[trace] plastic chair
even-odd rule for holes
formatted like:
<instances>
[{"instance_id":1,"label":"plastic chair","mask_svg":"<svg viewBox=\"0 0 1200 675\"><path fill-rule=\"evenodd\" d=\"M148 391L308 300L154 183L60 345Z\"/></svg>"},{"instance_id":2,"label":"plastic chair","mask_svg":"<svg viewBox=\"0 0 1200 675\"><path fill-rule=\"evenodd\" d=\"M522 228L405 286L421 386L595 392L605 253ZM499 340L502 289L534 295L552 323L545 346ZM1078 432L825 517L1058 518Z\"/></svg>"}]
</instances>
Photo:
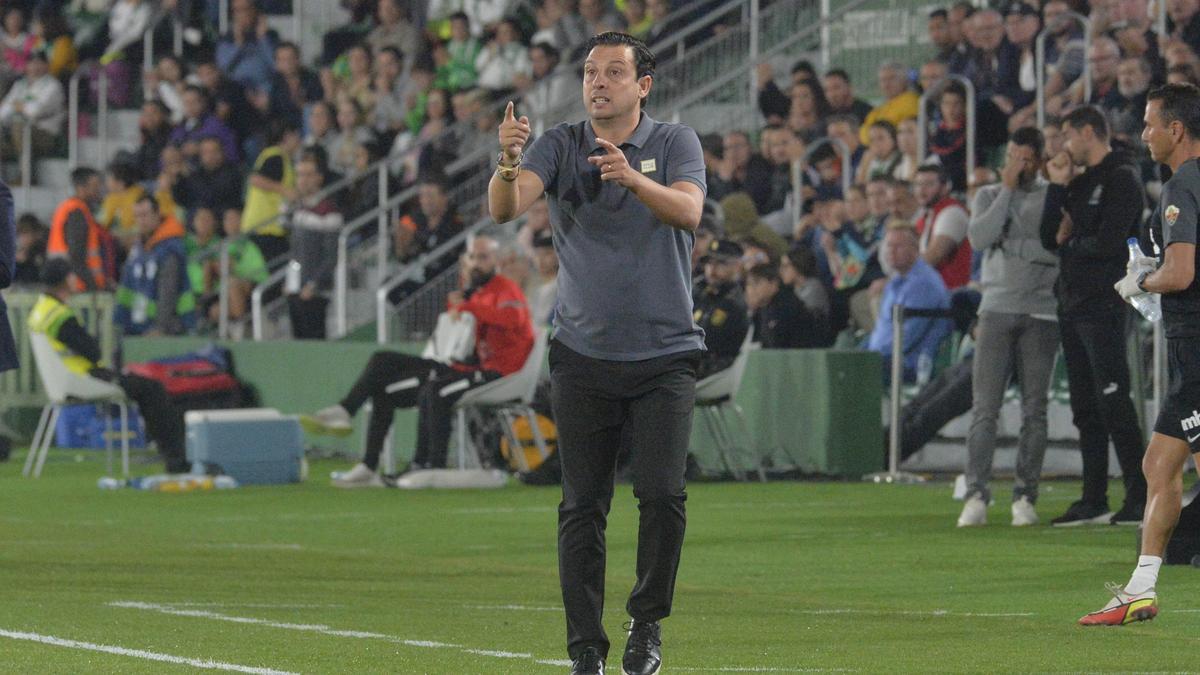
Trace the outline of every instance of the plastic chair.
<instances>
[{"instance_id":1,"label":"plastic chair","mask_svg":"<svg viewBox=\"0 0 1200 675\"><path fill-rule=\"evenodd\" d=\"M120 409L122 470L124 477L129 476L129 452L127 396L118 385L71 371L53 347L46 334L30 331L30 341L34 360L45 392L49 401L43 408L35 434L24 466L23 475L37 477L41 475L62 406L77 403L96 403L102 410L107 430L107 404L116 404ZM112 438L110 434L105 433L105 441L109 475L113 474Z\"/></svg>"},{"instance_id":2,"label":"plastic chair","mask_svg":"<svg viewBox=\"0 0 1200 675\"><path fill-rule=\"evenodd\" d=\"M717 445L717 452L726 469L738 480L746 480L746 475L734 461L734 455L739 448L726 416L726 411L732 412L740 424L744 439L750 435L743 411L733 399L739 388L745 373L750 352L758 347L753 342L753 327L748 331L738 355L728 368L712 374L696 383L695 404L707 429ZM760 481L766 482L765 471L760 458L753 458ZM745 445L747 456L750 452L749 447Z\"/></svg>"}]
</instances>

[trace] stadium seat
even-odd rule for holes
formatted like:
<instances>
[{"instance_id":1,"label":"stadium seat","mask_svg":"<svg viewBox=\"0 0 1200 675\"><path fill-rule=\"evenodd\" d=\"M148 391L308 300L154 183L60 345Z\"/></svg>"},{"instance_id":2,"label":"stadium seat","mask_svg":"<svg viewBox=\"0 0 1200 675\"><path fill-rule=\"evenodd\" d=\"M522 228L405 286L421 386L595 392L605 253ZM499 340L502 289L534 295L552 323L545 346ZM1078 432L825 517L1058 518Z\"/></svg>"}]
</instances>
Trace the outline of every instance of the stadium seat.
<instances>
[{"instance_id":1,"label":"stadium seat","mask_svg":"<svg viewBox=\"0 0 1200 675\"><path fill-rule=\"evenodd\" d=\"M124 391L118 385L70 371L50 343L46 335L31 331L30 338L33 356L45 391L49 401L44 407L24 466L23 475L37 477L41 474L62 406L77 403L95 403L102 411L106 420L108 412L108 404L116 404L120 409L122 470L124 478L129 476L128 406ZM111 435L106 433L105 438L109 476L113 471L112 442Z\"/></svg>"},{"instance_id":2,"label":"stadium seat","mask_svg":"<svg viewBox=\"0 0 1200 675\"><path fill-rule=\"evenodd\" d=\"M708 431L715 442L718 454L727 470L738 480L745 480L746 474L734 460L734 456L739 448L725 414L727 410L733 413L741 427L743 438L747 438L749 434L743 411L733 399L739 388L747 367L750 352L758 347L753 341L753 327L748 332L737 357L729 368L710 375L697 383L695 404ZM748 459L752 459L760 481L767 480L760 458L750 458L751 450L748 445L743 445Z\"/></svg>"}]
</instances>

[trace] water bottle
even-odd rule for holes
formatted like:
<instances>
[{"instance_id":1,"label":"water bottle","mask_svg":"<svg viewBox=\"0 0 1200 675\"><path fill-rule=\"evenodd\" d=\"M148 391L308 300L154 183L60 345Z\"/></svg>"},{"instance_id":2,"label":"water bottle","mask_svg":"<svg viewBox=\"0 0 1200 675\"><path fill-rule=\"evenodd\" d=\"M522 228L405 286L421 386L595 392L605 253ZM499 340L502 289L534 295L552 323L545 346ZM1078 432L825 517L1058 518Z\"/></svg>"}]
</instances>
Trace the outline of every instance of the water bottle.
<instances>
[{"instance_id":1,"label":"water bottle","mask_svg":"<svg viewBox=\"0 0 1200 675\"><path fill-rule=\"evenodd\" d=\"M931 356L927 353L921 353L918 358L917 365L916 380L918 387L924 387L930 380L933 368L933 361Z\"/></svg>"},{"instance_id":2,"label":"water bottle","mask_svg":"<svg viewBox=\"0 0 1200 675\"><path fill-rule=\"evenodd\" d=\"M1158 322L1162 317L1161 304L1161 297L1159 293L1144 292L1129 298L1129 302L1146 319L1151 322ZM1137 238L1128 238L1127 243L1131 262L1143 255Z\"/></svg>"},{"instance_id":3,"label":"water bottle","mask_svg":"<svg viewBox=\"0 0 1200 675\"><path fill-rule=\"evenodd\" d=\"M110 476L106 476L99 479L97 485L99 489L106 490L115 490L124 488L126 484L124 480L115 478Z\"/></svg>"}]
</instances>

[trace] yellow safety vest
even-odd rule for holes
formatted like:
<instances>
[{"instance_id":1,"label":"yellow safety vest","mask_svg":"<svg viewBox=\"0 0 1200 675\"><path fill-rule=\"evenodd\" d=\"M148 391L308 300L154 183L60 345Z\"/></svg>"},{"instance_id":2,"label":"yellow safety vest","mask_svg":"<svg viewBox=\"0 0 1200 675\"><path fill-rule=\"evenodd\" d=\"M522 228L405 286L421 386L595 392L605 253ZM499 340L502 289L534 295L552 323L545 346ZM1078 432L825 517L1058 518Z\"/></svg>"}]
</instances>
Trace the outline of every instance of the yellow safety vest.
<instances>
[{"instance_id":1,"label":"yellow safety vest","mask_svg":"<svg viewBox=\"0 0 1200 675\"><path fill-rule=\"evenodd\" d=\"M69 370L78 374L87 374L97 365L86 358L71 351L69 347L58 339L58 335L64 323L75 316L74 310L53 296L43 293L38 298L28 318L28 326L31 331L45 334L53 348L60 356Z\"/></svg>"},{"instance_id":2,"label":"yellow safety vest","mask_svg":"<svg viewBox=\"0 0 1200 675\"><path fill-rule=\"evenodd\" d=\"M242 220L245 233L283 237L287 235L279 219L268 225L259 225L273 217L281 215L283 203L282 195L249 185ZM271 146L261 152L254 164L254 171L258 172L268 159L279 156L283 158L284 170L282 184L290 188L295 186L294 171L290 160L279 146Z\"/></svg>"}]
</instances>

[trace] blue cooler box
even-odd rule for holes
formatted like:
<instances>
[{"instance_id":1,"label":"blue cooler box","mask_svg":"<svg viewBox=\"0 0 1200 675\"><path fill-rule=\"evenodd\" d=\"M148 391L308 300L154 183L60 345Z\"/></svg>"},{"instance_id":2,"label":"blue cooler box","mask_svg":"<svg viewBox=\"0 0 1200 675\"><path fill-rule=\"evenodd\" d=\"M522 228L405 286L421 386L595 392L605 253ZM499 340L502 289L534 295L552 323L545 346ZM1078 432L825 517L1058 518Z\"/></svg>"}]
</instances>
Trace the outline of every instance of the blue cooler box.
<instances>
[{"instance_id":1,"label":"blue cooler box","mask_svg":"<svg viewBox=\"0 0 1200 675\"><path fill-rule=\"evenodd\" d=\"M194 464L215 465L223 473L233 477L241 484L278 484L300 482L303 456L302 432L296 417L283 415L277 410L265 408L256 409L204 410L189 411L185 414L187 459Z\"/></svg>"}]
</instances>

